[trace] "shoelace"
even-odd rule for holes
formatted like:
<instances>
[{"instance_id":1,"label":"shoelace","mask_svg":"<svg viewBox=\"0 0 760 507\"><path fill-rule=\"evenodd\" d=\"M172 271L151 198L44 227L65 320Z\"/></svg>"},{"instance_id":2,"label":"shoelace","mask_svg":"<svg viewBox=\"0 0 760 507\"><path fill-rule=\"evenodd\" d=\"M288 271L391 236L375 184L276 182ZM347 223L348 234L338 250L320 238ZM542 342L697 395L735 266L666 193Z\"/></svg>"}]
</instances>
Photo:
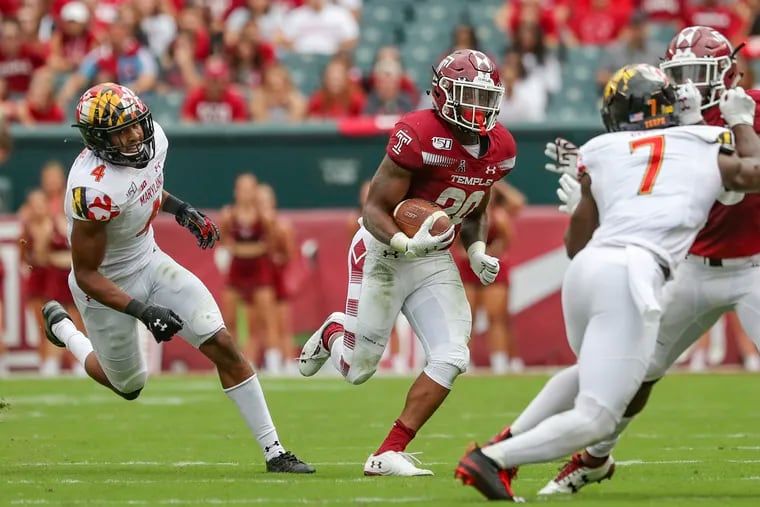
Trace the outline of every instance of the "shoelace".
<instances>
[{"instance_id":1,"label":"shoelace","mask_svg":"<svg viewBox=\"0 0 760 507\"><path fill-rule=\"evenodd\" d=\"M567 478L582 467L584 466L579 456L581 455L575 454L568 463L563 466L560 470L560 472L555 480L558 483L563 480Z\"/></svg>"},{"instance_id":2,"label":"shoelace","mask_svg":"<svg viewBox=\"0 0 760 507\"><path fill-rule=\"evenodd\" d=\"M279 456L280 459L288 462L295 463L301 463L301 462L295 455L288 451Z\"/></svg>"}]
</instances>

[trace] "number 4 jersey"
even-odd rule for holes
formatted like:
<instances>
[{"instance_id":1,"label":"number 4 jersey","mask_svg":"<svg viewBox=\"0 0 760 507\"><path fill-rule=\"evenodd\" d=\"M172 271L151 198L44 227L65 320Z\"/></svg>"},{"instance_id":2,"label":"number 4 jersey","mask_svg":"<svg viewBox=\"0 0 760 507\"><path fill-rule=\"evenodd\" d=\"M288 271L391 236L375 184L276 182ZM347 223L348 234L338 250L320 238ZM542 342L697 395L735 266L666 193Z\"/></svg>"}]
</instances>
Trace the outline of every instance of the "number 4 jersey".
<instances>
[{"instance_id":1,"label":"number 4 jersey","mask_svg":"<svg viewBox=\"0 0 760 507\"><path fill-rule=\"evenodd\" d=\"M454 224L459 224L463 218L477 207L490 189L491 185L508 173L514 166L516 158L516 147L514 139L508 130L499 124L480 139L481 146L465 147L452 134L452 126L438 116L433 109L412 112L402 117L392 131L386 150L387 155L398 165L414 173L406 198L421 198L438 203L446 212Z\"/></svg>"},{"instance_id":2,"label":"number 4 jersey","mask_svg":"<svg viewBox=\"0 0 760 507\"><path fill-rule=\"evenodd\" d=\"M671 269L684 258L699 230L703 225L716 198L723 188L718 162L718 152L734 153L732 131L720 127L706 126L685 126L656 130L608 133L594 138L580 148L578 172L588 174L591 179L591 191L599 211L599 226L593 234L592 244L624 245L635 244L646 248L659 256Z\"/></svg>"},{"instance_id":3,"label":"number 4 jersey","mask_svg":"<svg viewBox=\"0 0 760 507\"><path fill-rule=\"evenodd\" d=\"M70 242L72 226L75 220L107 222L107 244L105 257L99 269L100 273L112 280L119 280L138 272L148 264L155 244L151 223L160 210L163 187L163 169L168 147L168 139L160 126L154 122L155 157L143 169L114 165L98 157L88 149L83 150L73 164L69 174L64 206L68 222L68 233Z\"/></svg>"}]
</instances>

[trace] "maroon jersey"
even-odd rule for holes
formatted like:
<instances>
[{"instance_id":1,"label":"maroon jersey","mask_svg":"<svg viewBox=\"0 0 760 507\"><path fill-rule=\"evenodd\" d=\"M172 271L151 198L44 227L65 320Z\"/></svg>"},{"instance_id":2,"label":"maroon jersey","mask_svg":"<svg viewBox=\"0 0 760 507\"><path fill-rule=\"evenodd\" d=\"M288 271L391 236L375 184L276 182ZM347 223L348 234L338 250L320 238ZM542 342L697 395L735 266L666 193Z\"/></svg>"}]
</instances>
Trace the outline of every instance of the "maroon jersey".
<instances>
[{"instance_id":1,"label":"maroon jersey","mask_svg":"<svg viewBox=\"0 0 760 507\"><path fill-rule=\"evenodd\" d=\"M748 193L739 203L727 206L717 202L713 205L705 225L698 235L690 250L692 254L704 257L717 258L721 259L726 258L746 257L760 253L760 194ZM703 114L707 124L724 127L725 123L720 114L717 106ZM760 133L760 90L748 90L747 93L756 101L756 111L754 128L756 132Z\"/></svg>"},{"instance_id":2,"label":"maroon jersey","mask_svg":"<svg viewBox=\"0 0 760 507\"><path fill-rule=\"evenodd\" d=\"M455 138L448 123L437 115L433 109L427 109L406 114L395 125L386 148L387 155L398 165L413 173L409 190L405 198L422 198L439 204L449 216L453 224L460 224L463 218L475 209L490 190L491 185L512 170L516 159L516 147L513 135L499 123L481 139L481 157L475 157ZM484 149L482 143L488 143Z\"/></svg>"}]
</instances>

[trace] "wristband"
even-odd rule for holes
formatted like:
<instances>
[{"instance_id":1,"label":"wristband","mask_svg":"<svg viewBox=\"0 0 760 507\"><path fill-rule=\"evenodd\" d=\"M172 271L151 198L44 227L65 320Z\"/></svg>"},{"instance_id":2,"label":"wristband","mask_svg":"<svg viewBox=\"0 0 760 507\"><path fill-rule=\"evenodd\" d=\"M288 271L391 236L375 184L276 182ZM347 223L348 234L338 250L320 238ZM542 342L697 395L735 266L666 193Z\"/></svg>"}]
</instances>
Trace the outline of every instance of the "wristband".
<instances>
[{"instance_id":1,"label":"wristband","mask_svg":"<svg viewBox=\"0 0 760 507\"><path fill-rule=\"evenodd\" d=\"M407 251L408 244L410 239L407 235L402 232L398 232L391 238L389 243L392 248L397 251L403 253Z\"/></svg>"},{"instance_id":2,"label":"wristband","mask_svg":"<svg viewBox=\"0 0 760 507\"><path fill-rule=\"evenodd\" d=\"M147 305L142 302L135 299L131 299L124 309L124 313L132 316L140 320L140 317L148 307Z\"/></svg>"},{"instance_id":3,"label":"wristband","mask_svg":"<svg viewBox=\"0 0 760 507\"><path fill-rule=\"evenodd\" d=\"M185 202L170 194L168 192L166 197L162 204L162 210L168 213L170 213L176 216L183 208L188 206Z\"/></svg>"},{"instance_id":4,"label":"wristband","mask_svg":"<svg viewBox=\"0 0 760 507\"><path fill-rule=\"evenodd\" d=\"M476 254L485 254L486 249L486 245L484 241L474 241L468 248L467 251L468 258L472 258Z\"/></svg>"}]
</instances>

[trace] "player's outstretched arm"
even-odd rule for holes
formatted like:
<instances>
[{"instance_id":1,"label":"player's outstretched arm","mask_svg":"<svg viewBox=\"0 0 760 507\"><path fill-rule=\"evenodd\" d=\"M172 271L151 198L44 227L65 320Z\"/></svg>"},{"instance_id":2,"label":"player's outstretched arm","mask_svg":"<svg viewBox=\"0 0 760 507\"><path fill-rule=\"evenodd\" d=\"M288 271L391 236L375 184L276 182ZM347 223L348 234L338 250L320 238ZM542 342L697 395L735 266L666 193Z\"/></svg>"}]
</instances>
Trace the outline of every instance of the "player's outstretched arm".
<instances>
[{"instance_id":1,"label":"player's outstretched arm","mask_svg":"<svg viewBox=\"0 0 760 507\"><path fill-rule=\"evenodd\" d=\"M193 207L167 192L163 190L162 210L175 216L176 221L182 226L191 231L198 241L198 246L203 249L212 248L216 242L220 240L219 228L215 223L204 214Z\"/></svg>"},{"instance_id":2,"label":"player's outstretched arm","mask_svg":"<svg viewBox=\"0 0 760 507\"><path fill-rule=\"evenodd\" d=\"M760 157L760 138L757 134L754 127L756 110L759 106L752 97L748 95L744 89L740 87L727 90L720 99L719 108L724 119L733 132L736 150L741 157Z\"/></svg>"},{"instance_id":3,"label":"player's outstretched arm","mask_svg":"<svg viewBox=\"0 0 760 507\"><path fill-rule=\"evenodd\" d=\"M591 192L591 177L587 174L583 174L580 179L581 189L581 196L580 201L577 206L571 217L569 227L564 237L567 254L571 259L586 246L599 224L598 209L595 201Z\"/></svg>"},{"instance_id":4,"label":"player's outstretched arm","mask_svg":"<svg viewBox=\"0 0 760 507\"><path fill-rule=\"evenodd\" d=\"M408 192L412 177L412 173L395 163L386 155L380 164L374 176L371 180L366 203L363 210L363 224L374 237L382 242L390 245L392 237L401 232L393 217L393 211L397 204L402 201Z\"/></svg>"}]
</instances>

